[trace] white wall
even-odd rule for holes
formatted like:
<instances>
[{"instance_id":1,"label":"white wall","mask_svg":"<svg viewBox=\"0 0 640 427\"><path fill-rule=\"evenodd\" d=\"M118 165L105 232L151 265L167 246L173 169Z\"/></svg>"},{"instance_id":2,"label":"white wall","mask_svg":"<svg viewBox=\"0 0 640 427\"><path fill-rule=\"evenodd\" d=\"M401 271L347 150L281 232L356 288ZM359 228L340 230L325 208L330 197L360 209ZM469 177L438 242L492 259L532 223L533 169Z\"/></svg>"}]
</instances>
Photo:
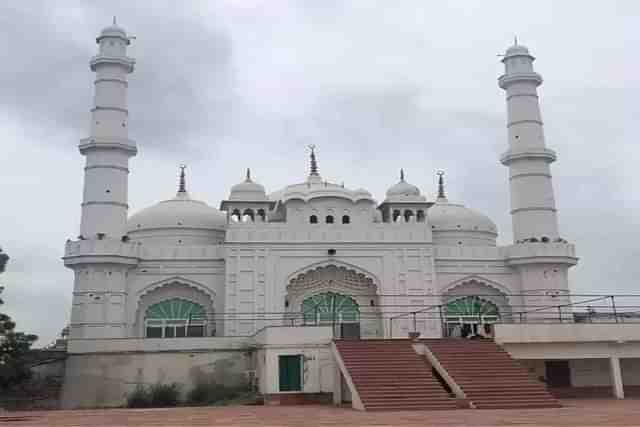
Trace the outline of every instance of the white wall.
<instances>
[{"instance_id":1,"label":"white wall","mask_svg":"<svg viewBox=\"0 0 640 427\"><path fill-rule=\"evenodd\" d=\"M209 378L217 383L227 385L238 385L247 379L247 371L249 367L249 359L246 351L238 350L226 350L204 351L182 351L125 353L99 353L70 355L67 360L62 399L62 408L88 408L121 406L125 404L127 393L131 392L138 384L167 384L175 382L181 385L182 392L187 393L199 379Z\"/></svg>"}]
</instances>

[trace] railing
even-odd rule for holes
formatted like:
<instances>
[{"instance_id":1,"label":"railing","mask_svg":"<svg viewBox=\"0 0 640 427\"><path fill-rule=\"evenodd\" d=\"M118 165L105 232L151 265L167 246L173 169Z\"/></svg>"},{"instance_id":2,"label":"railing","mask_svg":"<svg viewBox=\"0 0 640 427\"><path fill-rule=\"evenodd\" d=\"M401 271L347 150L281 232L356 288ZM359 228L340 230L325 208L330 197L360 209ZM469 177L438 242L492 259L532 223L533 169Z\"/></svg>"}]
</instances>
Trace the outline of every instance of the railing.
<instances>
[{"instance_id":1,"label":"railing","mask_svg":"<svg viewBox=\"0 0 640 427\"><path fill-rule=\"evenodd\" d=\"M341 324L359 323L363 338L373 337L384 338L406 338L409 333L421 332L423 336L448 336L456 325L483 325L500 323L523 324L546 323L640 323L640 295L601 295L585 294L581 295L559 294L555 296L533 294L491 295L478 294L434 295L371 295L371 300L376 302L370 306L361 306L357 318L345 320L338 310L329 318L311 312L306 314L297 311L275 312L210 312L197 319L207 324L207 335L230 336L250 336L260 329L271 326L333 326L336 338L340 337ZM468 297L476 297L484 302L496 297L504 298L505 304L496 303L498 312L449 312L449 305L440 301L455 301ZM527 298L540 299L539 303L517 304L512 301L526 301ZM420 304L415 302L419 297L426 303ZM362 294L354 297L363 298ZM389 301L382 304L378 301Z\"/></svg>"}]
</instances>

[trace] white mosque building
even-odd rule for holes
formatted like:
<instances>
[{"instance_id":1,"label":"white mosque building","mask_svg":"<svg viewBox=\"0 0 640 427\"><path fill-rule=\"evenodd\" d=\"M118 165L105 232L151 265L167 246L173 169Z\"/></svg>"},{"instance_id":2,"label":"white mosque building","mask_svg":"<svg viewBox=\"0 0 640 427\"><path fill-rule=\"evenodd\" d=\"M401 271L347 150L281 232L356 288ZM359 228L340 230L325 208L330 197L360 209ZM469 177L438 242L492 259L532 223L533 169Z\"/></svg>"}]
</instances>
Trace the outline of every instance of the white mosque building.
<instances>
[{"instance_id":1,"label":"white mosque building","mask_svg":"<svg viewBox=\"0 0 640 427\"><path fill-rule=\"evenodd\" d=\"M442 337L461 323L482 324L509 318L569 299L568 270L577 263L574 247L559 232L550 165L557 159L554 151L546 147L537 91L543 79L533 68L534 58L526 47L516 43L507 49L502 59L505 69L497 84L506 92L508 139L500 162L509 169L503 188L510 191L514 243L497 246L498 229L489 217L462 204L452 203L446 198L443 173L439 173L439 189L433 196L411 183L403 171L378 200L367 189L349 189L321 178L316 151L311 147L308 176L292 177L292 183L281 189L267 189L258 182L261 170L247 170L245 180L232 187L226 200L207 203L190 197L183 166L176 194L167 188L168 199L134 213L128 210L129 159L137 154L137 143L128 136L127 74L134 72L135 60L126 55L130 39L124 29L115 24L104 29L96 40L100 51L89 63L96 77L89 136L80 142L79 152L86 157L80 236L66 243L64 264L74 272L74 282L67 375L67 406L110 404L122 400L122 394L133 382L189 378L195 368L219 373L224 359L229 372L253 372L266 392L279 391L268 379L278 366L246 354L247 348L265 348L278 327L287 327L287 349L311 345L299 325L331 325L332 334L370 338L406 338L410 332L419 332L422 337ZM305 379L305 385L317 391L331 389L333 377L321 371L332 364L330 351L315 348L318 372ZM88 392L88 385L98 381L100 391Z\"/></svg>"},{"instance_id":2,"label":"white mosque building","mask_svg":"<svg viewBox=\"0 0 640 427\"><path fill-rule=\"evenodd\" d=\"M546 299L569 293L567 270L577 262L573 248L559 233L550 166L557 156L545 144L537 93L542 78L533 69L533 57L523 45L513 45L504 54L505 73L498 81L507 96L508 147L500 161L509 169L514 245L496 246L498 231L492 219L468 207L447 201L441 173L437 197L432 199L405 178L403 171L379 202L365 189L351 189L322 179L312 147L309 174L282 189L267 192L247 171L246 180L230 188L229 197L217 207L189 197L183 167L176 196L129 215L128 201L129 159L137 154L137 144L128 136L127 75L134 71L135 61L125 53L130 41L124 29L115 25L105 28L97 39L99 53L89 63L95 74L95 104L91 111L91 135L80 142L80 151L86 158L80 239L67 242L64 262L75 274L70 334L72 338L180 337L187 336L246 336L277 322L321 321L337 309L338 322L358 322L365 337L405 336L413 326L408 317L393 324L381 321L398 313L398 305L409 311L443 303L458 314L508 316L544 304ZM423 336L441 336L441 323L435 319L416 326ZM461 295L482 295L480 304L461 304Z\"/></svg>"}]
</instances>

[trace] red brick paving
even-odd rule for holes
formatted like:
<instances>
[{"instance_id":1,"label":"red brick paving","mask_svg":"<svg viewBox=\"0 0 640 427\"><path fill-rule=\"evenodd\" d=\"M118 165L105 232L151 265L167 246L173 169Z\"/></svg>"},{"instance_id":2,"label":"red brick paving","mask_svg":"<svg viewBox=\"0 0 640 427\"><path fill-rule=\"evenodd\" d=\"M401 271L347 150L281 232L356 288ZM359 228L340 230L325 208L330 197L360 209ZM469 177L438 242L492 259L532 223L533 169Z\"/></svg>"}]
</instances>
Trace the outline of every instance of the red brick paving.
<instances>
[{"instance_id":1,"label":"red brick paving","mask_svg":"<svg viewBox=\"0 0 640 427\"><path fill-rule=\"evenodd\" d=\"M380 412L370 413L326 406L246 406L207 408L127 409L63 411L7 413L0 414L0 426L27 427L41 426L90 427L114 427L118 426L155 427L200 426L275 427L384 426L388 427L429 426L560 426L564 427L613 426L640 426L640 400L597 400L564 401L564 408L516 410L470 410ZM24 421L6 421L3 417L27 417Z\"/></svg>"}]
</instances>

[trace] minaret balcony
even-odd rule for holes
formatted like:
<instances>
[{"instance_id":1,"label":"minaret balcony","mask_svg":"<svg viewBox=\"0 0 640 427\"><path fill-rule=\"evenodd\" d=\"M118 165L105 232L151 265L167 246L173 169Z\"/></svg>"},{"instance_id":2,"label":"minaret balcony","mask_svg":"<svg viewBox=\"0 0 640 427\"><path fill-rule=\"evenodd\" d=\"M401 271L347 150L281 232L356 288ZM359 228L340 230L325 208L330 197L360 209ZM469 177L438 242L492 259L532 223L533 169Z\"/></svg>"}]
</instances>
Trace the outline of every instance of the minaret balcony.
<instances>
[{"instance_id":1,"label":"minaret balcony","mask_svg":"<svg viewBox=\"0 0 640 427\"><path fill-rule=\"evenodd\" d=\"M530 159L539 160L541 159L546 161L547 163L551 163L555 161L557 157L555 151L547 148L541 148L537 149L533 148L526 148L521 151L516 151L511 149L502 154L500 160L503 165L507 166L511 163L516 160Z\"/></svg>"},{"instance_id":2,"label":"minaret balcony","mask_svg":"<svg viewBox=\"0 0 640 427\"><path fill-rule=\"evenodd\" d=\"M103 239L96 239L78 240L74 241L68 240L65 246L65 251L63 259L66 266L72 266L76 264L93 263L103 263L120 264L137 265L139 257L139 246L133 243L123 242L119 240L105 238Z\"/></svg>"},{"instance_id":3,"label":"minaret balcony","mask_svg":"<svg viewBox=\"0 0 640 427\"><path fill-rule=\"evenodd\" d=\"M543 81L542 76L536 72L532 72L526 73L521 72L515 73L505 74L499 77L498 82L500 88L505 89L513 83L527 82L528 81L533 83L537 86L541 85Z\"/></svg>"},{"instance_id":4,"label":"minaret balcony","mask_svg":"<svg viewBox=\"0 0 640 427\"><path fill-rule=\"evenodd\" d=\"M552 264L561 264L576 265L578 260L576 256L575 247L573 244L560 242L527 242L525 243L518 243L505 247L505 258L508 265L516 265L537 263Z\"/></svg>"},{"instance_id":5,"label":"minaret balcony","mask_svg":"<svg viewBox=\"0 0 640 427\"><path fill-rule=\"evenodd\" d=\"M125 56L114 56L98 55L93 57L90 62L90 67L92 71L96 71L96 67L103 64L110 65L120 65L129 73L133 72L135 63L135 59Z\"/></svg>"},{"instance_id":6,"label":"minaret balcony","mask_svg":"<svg viewBox=\"0 0 640 427\"><path fill-rule=\"evenodd\" d=\"M88 151L94 149L119 149L128 152L130 156L135 156L137 153L136 141L130 139L108 138L89 137L80 140L79 149L80 153L84 154Z\"/></svg>"}]
</instances>

